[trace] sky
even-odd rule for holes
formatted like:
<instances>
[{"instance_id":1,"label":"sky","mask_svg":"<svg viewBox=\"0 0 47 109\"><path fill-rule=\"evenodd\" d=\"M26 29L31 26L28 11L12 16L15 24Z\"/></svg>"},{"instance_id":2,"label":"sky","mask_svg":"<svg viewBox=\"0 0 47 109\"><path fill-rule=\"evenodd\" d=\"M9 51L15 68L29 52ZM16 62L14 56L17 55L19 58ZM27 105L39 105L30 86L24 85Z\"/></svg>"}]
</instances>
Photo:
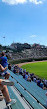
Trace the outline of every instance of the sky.
<instances>
[{"instance_id":1,"label":"sky","mask_svg":"<svg viewBox=\"0 0 47 109\"><path fill-rule=\"evenodd\" d=\"M0 0L0 44L5 45L10 45L12 42L27 43L31 44L36 43L43 45L46 45L47 47L47 0Z\"/></svg>"}]
</instances>

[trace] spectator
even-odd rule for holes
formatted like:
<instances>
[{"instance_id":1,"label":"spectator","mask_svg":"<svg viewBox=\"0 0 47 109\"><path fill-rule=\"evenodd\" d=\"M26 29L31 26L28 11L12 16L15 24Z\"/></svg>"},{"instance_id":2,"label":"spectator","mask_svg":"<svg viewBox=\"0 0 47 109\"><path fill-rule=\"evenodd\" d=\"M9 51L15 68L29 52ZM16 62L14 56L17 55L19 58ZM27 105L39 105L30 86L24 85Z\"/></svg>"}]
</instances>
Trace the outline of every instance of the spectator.
<instances>
[{"instance_id":1,"label":"spectator","mask_svg":"<svg viewBox=\"0 0 47 109\"><path fill-rule=\"evenodd\" d=\"M44 80L44 87L46 87L47 89L47 80Z\"/></svg>"},{"instance_id":2,"label":"spectator","mask_svg":"<svg viewBox=\"0 0 47 109\"><path fill-rule=\"evenodd\" d=\"M13 74L14 73L16 73L16 70L14 66Z\"/></svg>"},{"instance_id":3,"label":"spectator","mask_svg":"<svg viewBox=\"0 0 47 109\"><path fill-rule=\"evenodd\" d=\"M19 74L23 75L21 74L23 74L23 69L21 68L19 68Z\"/></svg>"},{"instance_id":4,"label":"spectator","mask_svg":"<svg viewBox=\"0 0 47 109\"><path fill-rule=\"evenodd\" d=\"M23 72L26 73L26 69L24 69Z\"/></svg>"},{"instance_id":5,"label":"spectator","mask_svg":"<svg viewBox=\"0 0 47 109\"><path fill-rule=\"evenodd\" d=\"M26 74L26 69L24 69L23 72L22 76L23 76L24 79Z\"/></svg>"},{"instance_id":6,"label":"spectator","mask_svg":"<svg viewBox=\"0 0 47 109\"><path fill-rule=\"evenodd\" d=\"M33 80L35 83L36 81L36 77L34 75Z\"/></svg>"},{"instance_id":7,"label":"spectator","mask_svg":"<svg viewBox=\"0 0 47 109\"><path fill-rule=\"evenodd\" d=\"M26 72L25 76L25 80L29 79L28 78L28 72Z\"/></svg>"},{"instance_id":8,"label":"spectator","mask_svg":"<svg viewBox=\"0 0 47 109\"><path fill-rule=\"evenodd\" d=\"M46 108L47 109L47 100L46 98L46 103L44 105ZM47 93L46 91L46 95L47 97Z\"/></svg>"},{"instance_id":9,"label":"spectator","mask_svg":"<svg viewBox=\"0 0 47 109\"><path fill-rule=\"evenodd\" d=\"M29 75L28 76L28 72L26 72L25 76L25 80L30 81L31 83L31 79Z\"/></svg>"},{"instance_id":10,"label":"spectator","mask_svg":"<svg viewBox=\"0 0 47 109\"><path fill-rule=\"evenodd\" d=\"M11 64L8 64L8 69L11 70Z\"/></svg>"},{"instance_id":11,"label":"spectator","mask_svg":"<svg viewBox=\"0 0 47 109\"><path fill-rule=\"evenodd\" d=\"M42 81L41 80L40 86L43 90L44 86L44 85Z\"/></svg>"},{"instance_id":12,"label":"spectator","mask_svg":"<svg viewBox=\"0 0 47 109\"><path fill-rule=\"evenodd\" d=\"M0 57L1 63L1 64L4 68L7 67L8 67L7 57L6 57L4 52L3 51ZM2 74L3 77L4 75L5 79L8 79L10 75L10 74L7 70L3 72L5 73Z\"/></svg>"},{"instance_id":13,"label":"spectator","mask_svg":"<svg viewBox=\"0 0 47 109\"><path fill-rule=\"evenodd\" d=\"M7 67L8 67L7 57L6 57L4 52L3 51L0 58L1 60L1 64L4 68Z\"/></svg>"},{"instance_id":14,"label":"spectator","mask_svg":"<svg viewBox=\"0 0 47 109\"><path fill-rule=\"evenodd\" d=\"M32 73L31 72L30 77L33 82L34 73Z\"/></svg>"},{"instance_id":15,"label":"spectator","mask_svg":"<svg viewBox=\"0 0 47 109\"><path fill-rule=\"evenodd\" d=\"M37 83L37 84L40 88L41 79L38 78Z\"/></svg>"},{"instance_id":16,"label":"spectator","mask_svg":"<svg viewBox=\"0 0 47 109\"><path fill-rule=\"evenodd\" d=\"M18 65L14 65L16 66L14 67L16 71L17 74L19 74L19 66Z\"/></svg>"}]
</instances>

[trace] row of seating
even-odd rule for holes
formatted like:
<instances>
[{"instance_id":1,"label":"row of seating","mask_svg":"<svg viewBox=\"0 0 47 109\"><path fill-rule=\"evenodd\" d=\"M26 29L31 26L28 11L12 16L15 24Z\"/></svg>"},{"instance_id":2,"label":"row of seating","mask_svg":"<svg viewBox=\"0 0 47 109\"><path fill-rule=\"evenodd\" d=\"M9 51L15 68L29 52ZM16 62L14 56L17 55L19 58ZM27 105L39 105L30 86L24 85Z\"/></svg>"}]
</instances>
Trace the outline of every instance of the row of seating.
<instances>
[{"instance_id":1,"label":"row of seating","mask_svg":"<svg viewBox=\"0 0 47 109\"><path fill-rule=\"evenodd\" d=\"M11 87L7 86L8 88L9 94L11 99L16 99L16 103L15 104L10 106L11 107L8 106L7 108L5 101L3 99L0 104L0 109L26 109L24 107L16 95L12 88L12 87L15 88L12 86L13 87L9 86ZM3 77L0 77L0 79L3 79ZM11 77L9 78L13 79ZM13 81L14 80L12 80L12 81Z\"/></svg>"},{"instance_id":2,"label":"row of seating","mask_svg":"<svg viewBox=\"0 0 47 109\"><path fill-rule=\"evenodd\" d=\"M14 79L11 78L9 79L14 81L15 88L16 87L17 88L24 98L28 101L32 108L33 107L35 109L43 109L43 107L38 103L37 102L32 96L31 98L31 95L18 84Z\"/></svg>"},{"instance_id":3,"label":"row of seating","mask_svg":"<svg viewBox=\"0 0 47 109\"><path fill-rule=\"evenodd\" d=\"M13 109L25 109L15 94L11 87L8 87L9 92L11 99L16 99L16 103L10 107Z\"/></svg>"},{"instance_id":4,"label":"row of seating","mask_svg":"<svg viewBox=\"0 0 47 109\"><path fill-rule=\"evenodd\" d=\"M14 81L16 89L17 88L24 97L34 109L42 109L43 107L39 103L41 103L42 105L44 105L44 103L46 101L45 91L37 86L34 82L32 82L30 83L30 82L28 82L23 79L22 76L19 75L18 77L18 76L13 73L13 72L9 71L12 77L13 77L13 81ZM20 86L21 84L24 87L24 89ZM36 98L36 100L34 98L31 97L31 95ZM12 80L12 78L10 78ZM20 85L18 83L20 83ZM24 89L26 89L25 91ZM29 94L31 94L30 96ZM16 81L18 81L16 82ZM19 82L17 83L17 82ZM26 90L28 90L26 91ZM30 92L28 93L28 92ZM38 100L36 101L36 100ZM37 102L37 101L39 101ZM40 102L38 103L38 102ZM39 92L39 93L38 93ZM38 107L37 107L38 106Z\"/></svg>"}]
</instances>

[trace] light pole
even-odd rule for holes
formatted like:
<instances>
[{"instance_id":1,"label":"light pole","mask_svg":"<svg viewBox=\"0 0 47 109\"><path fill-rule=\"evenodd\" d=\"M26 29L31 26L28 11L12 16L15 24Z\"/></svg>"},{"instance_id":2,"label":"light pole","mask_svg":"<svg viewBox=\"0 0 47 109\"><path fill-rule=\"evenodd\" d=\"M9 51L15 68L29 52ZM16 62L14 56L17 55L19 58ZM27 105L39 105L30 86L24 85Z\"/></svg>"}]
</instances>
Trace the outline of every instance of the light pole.
<instances>
[{"instance_id":1,"label":"light pole","mask_svg":"<svg viewBox=\"0 0 47 109\"><path fill-rule=\"evenodd\" d=\"M4 39L4 43L6 46L5 39L7 37L3 36Z\"/></svg>"}]
</instances>

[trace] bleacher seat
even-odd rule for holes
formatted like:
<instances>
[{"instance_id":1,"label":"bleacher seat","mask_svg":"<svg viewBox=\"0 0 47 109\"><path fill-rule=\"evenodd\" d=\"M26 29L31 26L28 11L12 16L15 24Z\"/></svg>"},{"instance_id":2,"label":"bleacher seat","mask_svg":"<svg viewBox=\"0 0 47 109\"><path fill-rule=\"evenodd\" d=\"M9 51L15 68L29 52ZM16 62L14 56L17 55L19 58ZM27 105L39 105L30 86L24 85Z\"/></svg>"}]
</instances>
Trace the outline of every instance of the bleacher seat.
<instances>
[{"instance_id":1,"label":"bleacher seat","mask_svg":"<svg viewBox=\"0 0 47 109\"><path fill-rule=\"evenodd\" d=\"M8 87L9 92L11 99L16 99L16 103L10 107L13 109L24 109L24 108L19 100L15 94L15 93L12 89L12 87Z\"/></svg>"},{"instance_id":2,"label":"bleacher seat","mask_svg":"<svg viewBox=\"0 0 47 109\"><path fill-rule=\"evenodd\" d=\"M13 72L9 71L12 77L13 77L13 80L15 84L15 87L20 91L21 94L24 95L25 98L30 104L35 109L35 107L37 107L38 106L38 108L37 109L39 109L39 106L40 106L40 109L42 109L42 106L39 105L40 102L43 106L46 100L45 91L36 85L36 83L33 82L29 82L23 79L21 75L18 76L14 74ZM31 94L36 100L38 100L36 101L30 95L28 95L28 92L29 92L29 94ZM26 90L23 90L23 88L22 87L24 87ZM36 104L33 106L33 102ZM38 104L37 101L39 102ZM22 85L22 87L20 85ZM16 81L18 81L16 82ZM17 82L19 82L17 83ZM20 83L18 84L18 83ZM27 90L27 92L26 91ZM30 100L32 100L30 101ZM32 101L34 101L32 102ZM35 105L37 105L35 106ZM12 79L12 78L11 79ZM15 79L15 80L14 79ZM19 84L20 84L20 85Z\"/></svg>"}]
</instances>

